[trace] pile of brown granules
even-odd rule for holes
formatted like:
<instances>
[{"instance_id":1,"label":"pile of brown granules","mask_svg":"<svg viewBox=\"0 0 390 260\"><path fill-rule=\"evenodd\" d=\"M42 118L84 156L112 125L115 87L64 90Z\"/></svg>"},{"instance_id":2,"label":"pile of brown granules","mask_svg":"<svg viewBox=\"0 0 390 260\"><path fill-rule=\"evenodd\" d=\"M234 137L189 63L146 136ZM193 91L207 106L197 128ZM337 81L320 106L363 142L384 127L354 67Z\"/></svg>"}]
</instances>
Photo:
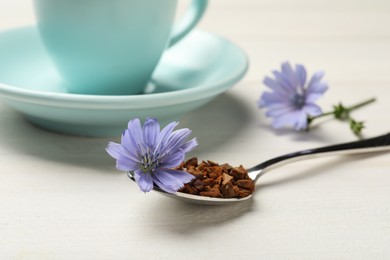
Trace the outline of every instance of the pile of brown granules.
<instances>
[{"instance_id":1,"label":"pile of brown granules","mask_svg":"<svg viewBox=\"0 0 390 260\"><path fill-rule=\"evenodd\" d=\"M255 186L253 180L249 178L248 173L243 166L235 167L225 163L221 165L212 161L203 161L198 165L198 158L191 158L175 169L185 171L195 176L196 178L179 190L179 192L209 197L222 198L243 198L249 196L254 192Z\"/></svg>"}]
</instances>

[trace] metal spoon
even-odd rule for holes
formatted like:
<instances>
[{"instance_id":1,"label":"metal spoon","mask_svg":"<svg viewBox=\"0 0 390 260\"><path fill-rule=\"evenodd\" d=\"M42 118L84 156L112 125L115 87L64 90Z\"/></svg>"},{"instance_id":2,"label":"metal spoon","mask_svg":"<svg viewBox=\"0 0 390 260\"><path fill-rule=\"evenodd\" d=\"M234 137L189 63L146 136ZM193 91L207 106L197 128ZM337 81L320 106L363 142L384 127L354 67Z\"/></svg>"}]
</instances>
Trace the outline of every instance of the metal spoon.
<instances>
[{"instance_id":1,"label":"metal spoon","mask_svg":"<svg viewBox=\"0 0 390 260\"><path fill-rule=\"evenodd\" d=\"M311 158L330 155L342 155L386 151L390 150L390 133L384 135L362 140L317 148L299 151L283 155L266 161L248 169L248 175L255 182L268 171L289 163ZM180 192L177 192L173 194L165 192L157 187L154 187L154 190L162 194L171 198L181 200L187 202L208 205L221 205L245 201L252 198L253 195L240 199L232 198L214 198L188 194ZM129 171L128 176L131 180L136 181Z\"/></svg>"}]
</instances>

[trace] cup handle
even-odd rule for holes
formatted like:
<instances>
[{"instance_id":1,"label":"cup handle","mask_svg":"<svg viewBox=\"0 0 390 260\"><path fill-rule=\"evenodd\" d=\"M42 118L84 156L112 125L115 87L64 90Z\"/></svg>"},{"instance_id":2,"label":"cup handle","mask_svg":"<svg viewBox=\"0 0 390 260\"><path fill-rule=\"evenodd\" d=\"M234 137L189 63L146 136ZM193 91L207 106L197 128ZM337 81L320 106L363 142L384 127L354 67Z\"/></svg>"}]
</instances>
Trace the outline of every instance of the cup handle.
<instances>
[{"instance_id":1,"label":"cup handle","mask_svg":"<svg viewBox=\"0 0 390 260\"><path fill-rule=\"evenodd\" d=\"M171 35L170 41L168 47L172 46L178 42L193 29L200 20L202 17L207 7L208 1L209 0L192 0L192 3L186 13L177 24L173 27L173 31Z\"/></svg>"}]
</instances>

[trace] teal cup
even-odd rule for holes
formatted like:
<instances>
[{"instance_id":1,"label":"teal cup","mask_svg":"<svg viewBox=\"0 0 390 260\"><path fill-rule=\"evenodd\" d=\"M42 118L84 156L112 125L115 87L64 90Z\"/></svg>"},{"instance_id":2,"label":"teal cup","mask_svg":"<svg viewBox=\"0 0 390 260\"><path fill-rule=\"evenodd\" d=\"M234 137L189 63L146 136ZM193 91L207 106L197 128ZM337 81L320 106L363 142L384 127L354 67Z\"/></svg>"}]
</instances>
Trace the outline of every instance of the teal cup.
<instances>
[{"instance_id":1,"label":"teal cup","mask_svg":"<svg viewBox=\"0 0 390 260\"><path fill-rule=\"evenodd\" d=\"M64 85L70 93L102 95L132 95L142 93L161 57L165 49L175 44L194 28L201 18L207 6L207 0L193 0L187 11L177 23L174 22L177 8L177 0L34 0L34 6L37 19L37 25L41 38L46 49L63 79Z\"/></svg>"}]
</instances>

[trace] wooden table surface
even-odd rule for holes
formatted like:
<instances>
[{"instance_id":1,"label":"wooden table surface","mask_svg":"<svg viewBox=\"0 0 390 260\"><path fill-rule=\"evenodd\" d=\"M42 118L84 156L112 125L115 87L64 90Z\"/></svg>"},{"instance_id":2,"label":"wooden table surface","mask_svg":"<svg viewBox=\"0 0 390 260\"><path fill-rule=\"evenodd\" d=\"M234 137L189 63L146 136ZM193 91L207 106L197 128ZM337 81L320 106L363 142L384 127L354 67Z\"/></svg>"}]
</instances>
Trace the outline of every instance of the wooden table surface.
<instances>
[{"instance_id":1,"label":"wooden table surface","mask_svg":"<svg viewBox=\"0 0 390 260\"><path fill-rule=\"evenodd\" d=\"M296 163L276 170L262 177L253 200L232 206L212 207L190 205L170 200L155 193L144 194L120 172L114 168L114 162L103 149L112 138L84 138L57 134L36 128L25 121L21 115L1 102L0 107L0 259L390 259L390 154L362 155L326 158ZM390 131L390 2L385 0L334 0L324 1L294 0L225 0L211 2L207 13L199 27L227 38L245 50L250 58L250 68L244 79L233 88L205 106L185 116L181 121L181 126L191 128L201 144L190 154L206 159L249 167L274 156L306 148L356 140L346 124L333 120L326 120L308 133L298 133L290 130L274 131L269 127L269 121L256 106L256 101L265 88L261 80L284 61L305 64L311 73L321 69L325 71L330 88L319 103L325 111L341 100L346 105L375 96L378 102L356 111L353 116L366 122L364 136L369 137ZM35 23L30 1L22 0L0 0L0 30Z\"/></svg>"}]
</instances>

